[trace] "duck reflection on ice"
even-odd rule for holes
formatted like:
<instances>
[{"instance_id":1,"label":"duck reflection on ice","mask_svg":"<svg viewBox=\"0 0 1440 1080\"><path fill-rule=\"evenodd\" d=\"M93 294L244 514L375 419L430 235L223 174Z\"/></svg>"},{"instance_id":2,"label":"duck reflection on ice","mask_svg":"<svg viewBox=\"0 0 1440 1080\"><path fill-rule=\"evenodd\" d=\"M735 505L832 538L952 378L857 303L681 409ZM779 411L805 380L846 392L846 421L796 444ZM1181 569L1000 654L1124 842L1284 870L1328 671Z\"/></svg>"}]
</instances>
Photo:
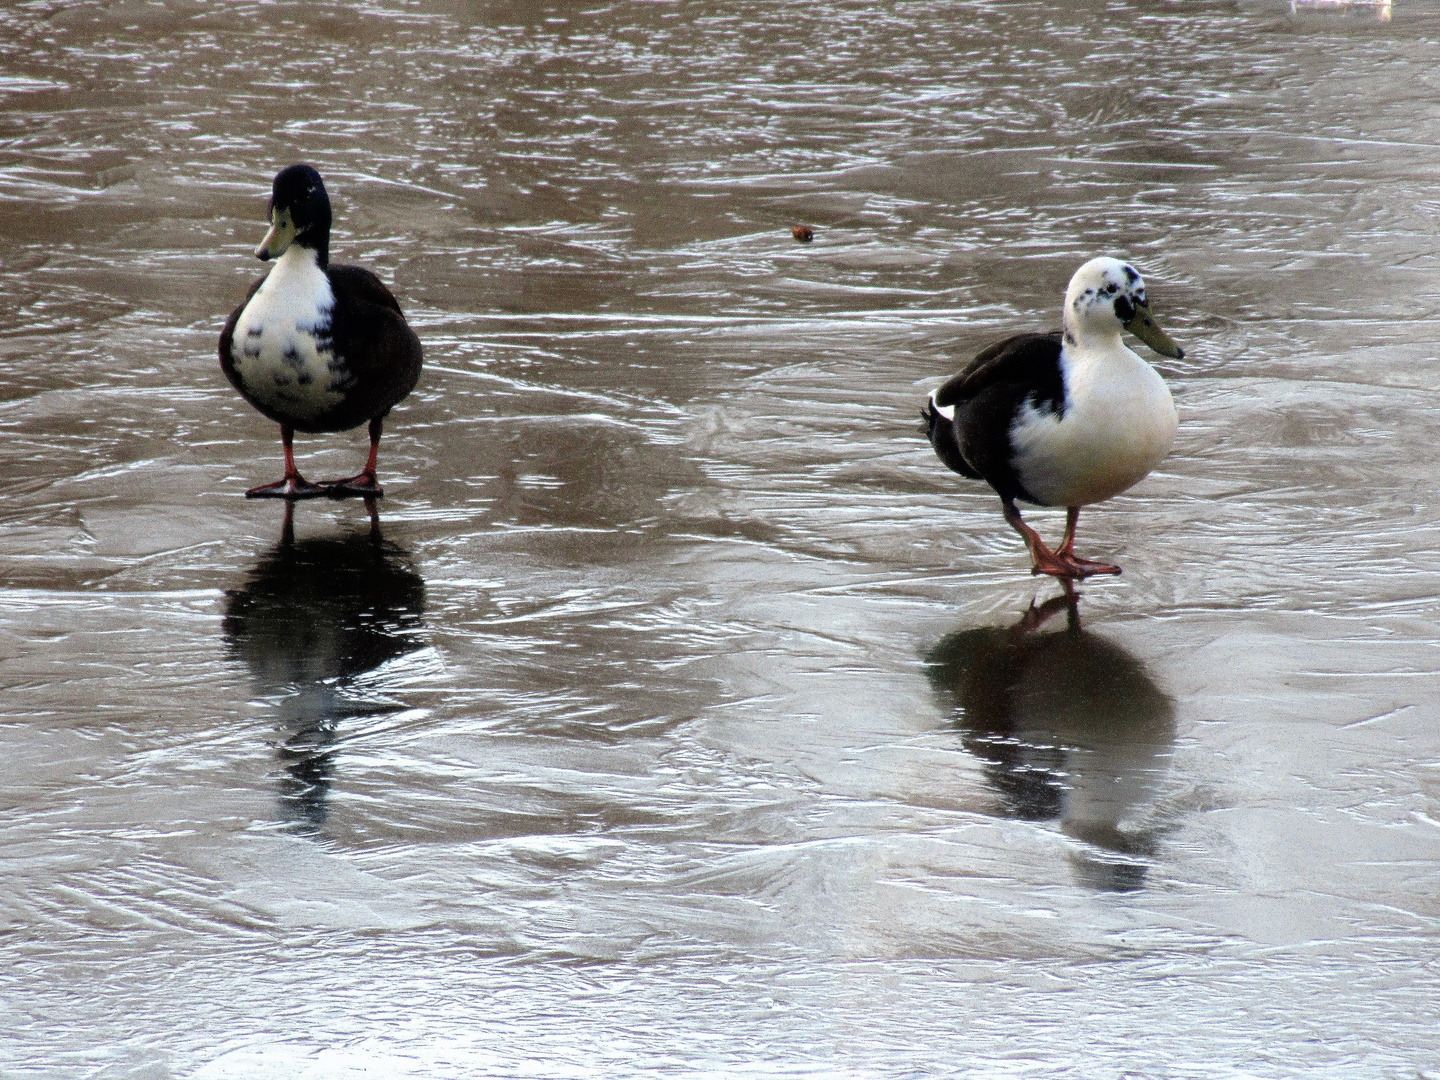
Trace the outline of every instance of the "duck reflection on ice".
<instances>
[{"instance_id":1,"label":"duck reflection on ice","mask_svg":"<svg viewBox=\"0 0 1440 1080\"><path fill-rule=\"evenodd\" d=\"M392 703L367 699L356 685L357 678L389 660L422 647L418 633L426 600L423 580L404 561L404 552L382 539L372 500L366 500L372 516L370 532L294 540L291 504L286 506L285 526L280 542L258 560L241 589L229 592L223 630L232 655L246 663L258 696L271 700L278 714L280 734L277 755L285 771L280 784L281 812L287 821L313 831L323 826L327 812L326 799L334 766L336 729L346 719L395 711Z\"/></svg>"},{"instance_id":2,"label":"duck reflection on ice","mask_svg":"<svg viewBox=\"0 0 1440 1080\"><path fill-rule=\"evenodd\" d=\"M1081 882L1095 888L1127 892L1142 887L1146 871L1144 858L1153 852L1155 830L1125 826L1146 809L1168 767L1175 740L1174 703L1148 676L1142 663L1116 644L1081 629L1077 599L1066 583L1066 593L1031 609L1015 626L970 629L948 635L927 655L931 683L956 713L965 748L984 762L986 778L1002 796L1005 815L1031 820L1060 819L1064 832L1087 845L1074 859ZM1044 623L1063 610L1068 623L1063 631L1039 633Z\"/></svg>"}]
</instances>

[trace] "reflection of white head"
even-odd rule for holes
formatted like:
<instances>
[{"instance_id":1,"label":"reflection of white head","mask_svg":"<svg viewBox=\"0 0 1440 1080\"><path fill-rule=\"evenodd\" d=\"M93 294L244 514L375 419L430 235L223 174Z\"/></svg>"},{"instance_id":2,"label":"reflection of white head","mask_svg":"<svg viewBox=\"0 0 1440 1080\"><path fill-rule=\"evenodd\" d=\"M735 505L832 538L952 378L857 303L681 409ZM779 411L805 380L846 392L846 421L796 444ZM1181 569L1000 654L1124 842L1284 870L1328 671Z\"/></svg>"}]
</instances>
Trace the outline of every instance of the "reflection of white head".
<instances>
[{"instance_id":1,"label":"reflection of white head","mask_svg":"<svg viewBox=\"0 0 1440 1080\"><path fill-rule=\"evenodd\" d=\"M1071 278L1064 303L1064 326L1077 337L1118 335L1133 318L1137 308L1146 305L1144 282L1138 272L1128 264L1112 257L1097 257L1082 265Z\"/></svg>"}]
</instances>

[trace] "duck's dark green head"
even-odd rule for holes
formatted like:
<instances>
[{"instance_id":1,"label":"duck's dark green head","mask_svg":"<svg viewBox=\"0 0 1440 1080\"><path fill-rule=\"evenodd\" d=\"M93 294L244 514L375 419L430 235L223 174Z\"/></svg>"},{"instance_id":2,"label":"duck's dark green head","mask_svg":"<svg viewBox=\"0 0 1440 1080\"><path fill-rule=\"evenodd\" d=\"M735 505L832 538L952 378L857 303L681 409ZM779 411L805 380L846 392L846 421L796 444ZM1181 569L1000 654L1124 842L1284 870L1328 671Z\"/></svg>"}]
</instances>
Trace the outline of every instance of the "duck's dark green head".
<instances>
[{"instance_id":1,"label":"duck's dark green head","mask_svg":"<svg viewBox=\"0 0 1440 1080\"><path fill-rule=\"evenodd\" d=\"M263 261L279 257L293 244L316 251L318 264L323 267L328 263L328 242L331 223L331 207L321 176L312 166L297 163L284 169L275 176L268 212L270 229L255 255Z\"/></svg>"}]
</instances>

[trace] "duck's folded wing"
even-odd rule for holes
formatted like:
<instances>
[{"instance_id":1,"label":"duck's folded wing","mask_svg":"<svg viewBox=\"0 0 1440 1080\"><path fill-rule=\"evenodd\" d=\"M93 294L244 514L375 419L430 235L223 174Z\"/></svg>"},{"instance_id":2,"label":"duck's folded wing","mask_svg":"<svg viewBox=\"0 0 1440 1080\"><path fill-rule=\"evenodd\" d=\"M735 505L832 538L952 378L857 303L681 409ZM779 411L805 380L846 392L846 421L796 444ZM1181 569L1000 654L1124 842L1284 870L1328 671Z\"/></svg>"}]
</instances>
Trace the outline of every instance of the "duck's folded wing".
<instances>
[{"instance_id":1,"label":"duck's folded wing","mask_svg":"<svg viewBox=\"0 0 1440 1080\"><path fill-rule=\"evenodd\" d=\"M399 314L401 310L398 303L388 288L373 272L359 266L330 264L327 271L338 302L342 299L363 304L370 304L390 309Z\"/></svg>"},{"instance_id":2,"label":"duck's folded wing","mask_svg":"<svg viewBox=\"0 0 1440 1080\"><path fill-rule=\"evenodd\" d=\"M1014 336L987 347L963 370L941 386L934 394L935 405L947 410L963 405L990 390L1002 386L1024 388L1027 396L1033 395L1036 403L1047 402L1058 412L1064 408L1064 386L1059 362L1062 343L1062 332L1054 331L1047 333L1027 333Z\"/></svg>"},{"instance_id":3,"label":"duck's folded wing","mask_svg":"<svg viewBox=\"0 0 1440 1080\"><path fill-rule=\"evenodd\" d=\"M404 398L417 382L424 353L419 340L404 319L397 301L381 280L365 268L333 265L328 270L335 298L332 320L333 349L337 358L342 358L348 375L349 410L362 419L378 415Z\"/></svg>"},{"instance_id":4,"label":"duck's folded wing","mask_svg":"<svg viewBox=\"0 0 1440 1080\"><path fill-rule=\"evenodd\" d=\"M1015 336L984 349L966 368L935 391L927 410L928 435L937 453L948 467L964 476L986 480L1006 501L1018 498L1036 501L1025 489L1016 470L1009 432L1026 403L1063 413L1065 392L1061 363L1062 333L1028 334Z\"/></svg>"}]
</instances>

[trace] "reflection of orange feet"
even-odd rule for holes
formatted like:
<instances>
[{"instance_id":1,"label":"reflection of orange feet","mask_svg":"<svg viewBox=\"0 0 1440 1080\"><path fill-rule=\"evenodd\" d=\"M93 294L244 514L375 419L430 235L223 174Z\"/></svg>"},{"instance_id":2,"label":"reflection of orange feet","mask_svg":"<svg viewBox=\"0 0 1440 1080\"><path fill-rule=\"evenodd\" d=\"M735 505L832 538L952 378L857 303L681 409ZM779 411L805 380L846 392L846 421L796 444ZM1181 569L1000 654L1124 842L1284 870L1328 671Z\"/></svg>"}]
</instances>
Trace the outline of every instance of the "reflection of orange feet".
<instances>
[{"instance_id":1,"label":"reflection of orange feet","mask_svg":"<svg viewBox=\"0 0 1440 1080\"><path fill-rule=\"evenodd\" d=\"M246 498L280 498L290 500L313 498L325 495L328 491L325 487L310 483L297 473L288 474L278 482L249 489L246 493Z\"/></svg>"},{"instance_id":2,"label":"reflection of orange feet","mask_svg":"<svg viewBox=\"0 0 1440 1080\"><path fill-rule=\"evenodd\" d=\"M342 479L322 481L321 486L325 494L335 498L355 497L372 498L383 498L383 490L378 484L376 474L370 471L366 471L354 476Z\"/></svg>"},{"instance_id":3,"label":"reflection of orange feet","mask_svg":"<svg viewBox=\"0 0 1440 1080\"><path fill-rule=\"evenodd\" d=\"M1062 595L1054 597L1037 606L1032 598L1030 606L1015 629L1022 634L1033 632L1041 628L1053 615L1063 610L1074 611L1077 601L1076 595L1070 587L1069 579L1061 579L1066 591Z\"/></svg>"}]
</instances>

